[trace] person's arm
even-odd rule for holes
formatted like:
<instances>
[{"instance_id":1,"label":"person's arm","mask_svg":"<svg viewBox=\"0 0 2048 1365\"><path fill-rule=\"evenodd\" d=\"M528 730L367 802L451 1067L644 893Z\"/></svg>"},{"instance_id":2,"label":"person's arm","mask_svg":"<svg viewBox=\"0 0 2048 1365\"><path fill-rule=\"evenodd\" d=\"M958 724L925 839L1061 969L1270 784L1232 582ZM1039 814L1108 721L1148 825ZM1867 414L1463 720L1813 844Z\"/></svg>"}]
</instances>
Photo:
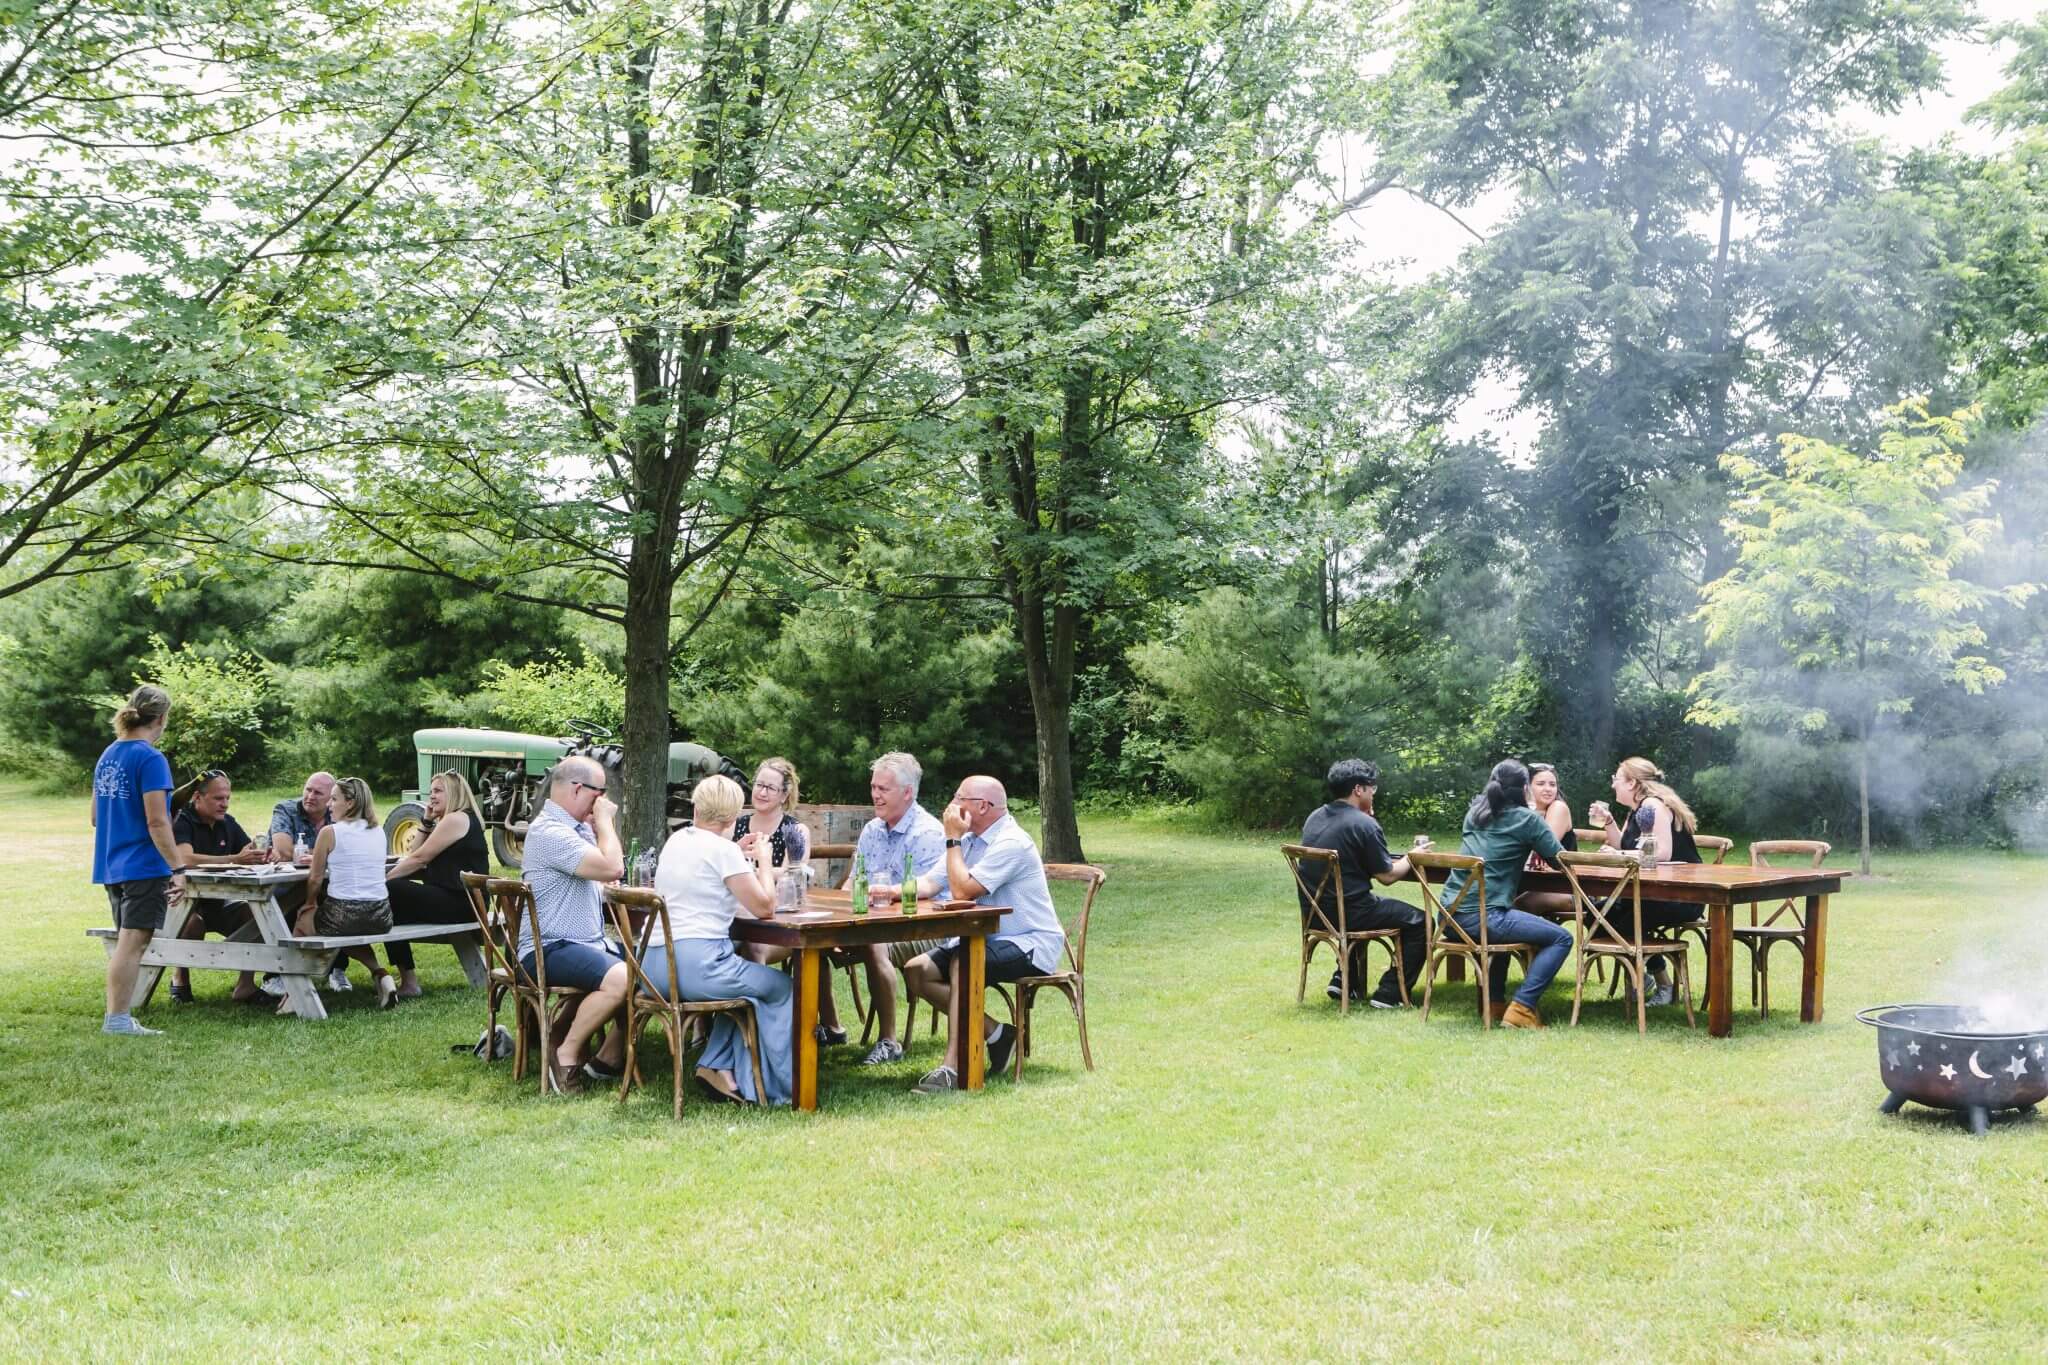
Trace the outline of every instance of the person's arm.
<instances>
[{"instance_id":1,"label":"person's arm","mask_svg":"<svg viewBox=\"0 0 2048 1365\"><path fill-rule=\"evenodd\" d=\"M326 864L334 844L333 826L322 829L312 848L304 902L305 908L309 911L315 907L326 876Z\"/></svg>"},{"instance_id":2,"label":"person's arm","mask_svg":"<svg viewBox=\"0 0 2048 1365\"><path fill-rule=\"evenodd\" d=\"M775 890L772 847L767 837L763 836L754 843L748 870L729 875L724 880L743 910L755 918L771 918L774 912Z\"/></svg>"},{"instance_id":3,"label":"person's arm","mask_svg":"<svg viewBox=\"0 0 2048 1365\"><path fill-rule=\"evenodd\" d=\"M956 802L948 805L943 813L942 822L949 845L945 851L945 866L952 896L957 899L977 900L988 893L988 889L975 879L967 865L962 847L957 843L968 832L969 822L963 807ZM929 875L919 879L922 891L936 890L937 880ZM927 888L922 886L928 877L932 885Z\"/></svg>"},{"instance_id":4,"label":"person's arm","mask_svg":"<svg viewBox=\"0 0 2048 1365\"><path fill-rule=\"evenodd\" d=\"M456 811L445 816L434 828L425 839L404 855L386 873L386 882L404 879L423 869L440 852L467 834L471 817L466 811Z\"/></svg>"},{"instance_id":5,"label":"person's arm","mask_svg":"<svg viewBox=\"0 0 2048 1365\"><path fill-rule=\"evenodd\" d=\"M275 860L288 863L295 856L295 840L289 825L284 821L279 813L274 812L268 838L269 845Z\"/></svg>"},{"instance_id":6,"label":"person's arm","mask_svg":"<svg viewBox=\"0 0 2048 1365\"><path fill-rule=\"evenodd\" d=\"M1610 851L1619 850L1622 838L1621 823L1614 818L1609 808L1605 819L1601 822L1602 838L1605 849Z\"/></svg>"},{"instance_id":7,"label":"person's arm","mask_svg":"<svg viewBox=\"0 0 2048 1365\"><path fill-rule=\"evenodd\" d=\"M1535 821L1530 842L1531 848L1547 862L1555 866L1559 857L1564 850L1558 838L1547 823L1539 819Z\"/></svg>"},{"instance_id":8,"label":"person's arm","mask_svg":"<svg viewBox=\"0 0 2048 1365\"><path fill-rule=\"evenodd\" d=\"M574 874L578 877L597 882L617 881L624 873L624 859L614 824L617 807L608 797L600 796L592 811L590 822L596 836L596 846L585 853Z\"/></svg>"},{"instance_id":9,"label":"person's arm","mask_svg":"<svg viewBox=\"0 0 2048 1365\"><path fill-rule=\"evenodd\" d=\"M174 840L171 821L168 811L168 793L162 789L143 792L143 802L146 824L152 841L159 853L174 871L185 866L184 856Z\"/></svg>"}]
</instances>

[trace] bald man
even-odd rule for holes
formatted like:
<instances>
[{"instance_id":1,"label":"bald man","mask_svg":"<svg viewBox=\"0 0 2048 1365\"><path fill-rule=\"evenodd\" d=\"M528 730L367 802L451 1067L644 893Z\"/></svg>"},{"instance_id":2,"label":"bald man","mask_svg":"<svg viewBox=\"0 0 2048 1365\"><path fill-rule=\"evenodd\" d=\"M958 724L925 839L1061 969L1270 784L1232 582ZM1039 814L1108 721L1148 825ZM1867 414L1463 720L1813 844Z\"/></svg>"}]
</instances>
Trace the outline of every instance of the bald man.
<instances>
[{"instance_id":1,"label":"bald man","mask_svg":"<svg viewBox=\"0 0 2048 1365\"><path fill-rule=\"evenodd\" d=\"M625 1004L629 969L604 934L603 884L623 876L624 860L615 826L616 806L608 797L608 780L602 766L585 756L562 758L553 772L547 800L529 825L523 848L523 876L533 891L534 911L531 923L522 923L517 952L525 972L535 973L535 936L546 958L548 985L588 991L552 1056L543 1058L550 1087L563 1094L584 1089L583 1051L593 1033ZM589 1076L595 1079L616 1079L624 1062L624 1030L612 1029Z\"/></svg>"},{"instance_id":2,"label":"bald man","mask_svg":"<svg viewBox=\"0 0 2048 1365\"><path fill-rule=\"evenodd\" d=\"M329 805L337 780L326 771L317 771L306 777L300 798L281 801L274 806L266 840L275 858L283 864L296 859L298 866L310 865L312 846L329 821ZM306 897L304 883L280 885L274 893L288 923L293 922ZM338 959L327 978L330 990L350 991L345 966ZM263 980L261 991L270 996L279 998L285 993L282 979L272 975Z\"/></svg>"},{"instance_id":3,"label":"bald man","mask_svg":"<svg viewBox=\"0 0 2048 1365\"><path fill-rule=\"evenodd\" d=\"M933 872L917 879L921 896L948 884L952 896L1007 908L986 944L985 984L989 986L1056 971L1065 942L1037 846L1009 814L1004 786L992 776L980 775L964 778L943 815L946 855L944 880ZM951 1010L950 969L962 942L956 937L904 966L907 986L942 1013ZM956 1031L949 1039L944 1065L927 1074L914 1089L924 1095L958 1090L964 1066L963 1041ZM1016 1029L984 1017L989 1075L1002 1075L1016 1041Z\"/></svg>"}]
</instances>

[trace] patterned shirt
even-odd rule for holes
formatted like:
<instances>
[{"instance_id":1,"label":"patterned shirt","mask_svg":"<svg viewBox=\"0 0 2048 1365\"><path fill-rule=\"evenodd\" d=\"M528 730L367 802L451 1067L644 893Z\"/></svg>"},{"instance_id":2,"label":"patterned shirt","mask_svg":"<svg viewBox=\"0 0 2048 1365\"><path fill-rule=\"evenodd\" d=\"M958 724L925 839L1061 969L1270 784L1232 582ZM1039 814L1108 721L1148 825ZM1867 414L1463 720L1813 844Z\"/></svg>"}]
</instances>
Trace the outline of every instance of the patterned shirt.
<instances>
[{"instance_id":1,"label":"patterned shirt","mask_svg":"<svg viewBox=\"0 0 2048 1365\"><path fill-rule=\"evenodd\" d=\"M772 855L770 864L777 869L804 863L809 857L809 832L794 816L785 814L778 825L769 835ZM735 824L732 838L736 842L750 832L753 811L740 814Z\"/></svg>"},{"instance_id":2,"label":"patterned shirt","mask_svg":"<svg viewBox=\"0 0 2048 1365\"><path fill-rule=\"evenodd\" d=\"M320 820L316 821L309 815L300 799L294 798L278 802L274 807L268 832L272 836L283 833L295 847L301 842L310 850L319 833L329 823L325 812ZM266 844L274 844L274 839L266 839Z\"/></svg>"},{"instance_id":3,"label":"patterned shirt","mask_svg":"<svg viewBox=\"0 0 2048 1365\"><path fill-rule=\"evenodd\" d=\"M950 896L945 864L945 833L939 820L914 802L894 826L886 825L879 816L871 819L863 828L856 843L856 853L863 861L871 889L900 887L906 848L911 854L914 871L919 878L935 872L940 881L935 894L942 900Z\"/></svg>"},{"instance_id":4,"label":"patterned shirt","mask_svg":"<svg viewBox=\"0 0 2048 1365\"><path fill-rule=\"evenodd\" d=\"M595 833L587 824L573 820L561 806L549 799L528 827L523 850L523 877L532 889L535 911L533 919L544 943L566 941L596 944L603 940L603 895L601 885L576 874L584 859L596 845ZM532 950L532 928L523 924L517 952L522 958Z\"/></svg>"}]
</instances>

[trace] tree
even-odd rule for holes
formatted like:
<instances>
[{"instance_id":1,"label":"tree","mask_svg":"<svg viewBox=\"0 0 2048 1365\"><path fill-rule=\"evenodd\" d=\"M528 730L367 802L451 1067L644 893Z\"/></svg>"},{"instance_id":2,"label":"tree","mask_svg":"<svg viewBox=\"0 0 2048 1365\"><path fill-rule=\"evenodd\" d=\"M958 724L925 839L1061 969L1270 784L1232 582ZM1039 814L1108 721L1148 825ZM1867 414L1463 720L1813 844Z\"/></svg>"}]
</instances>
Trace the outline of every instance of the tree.
<instances>
[{"instance_id":1,"label":"tree","mask_svg":"<svg viewBox=\"0 0 2048 1365\"><path fill-rule=\"evenodd\" d=\"M1974 693L2004 681L2004 671L1979 651L1987 639L1982 616L1995 602L2021 604L2038 589L2033 583L1991 588L1961 577L1960 569L2001 531L1997 517L1987 512L1995 484L1957 487L1969 413L1934 417L1918 402L1899 407L1873 455L1862 455L1811 437L1781 436L1782 472L1735 453L1722 462L1738 490L1727 529L1738 551L1734 567L1706 586L1699 614L1717 662L1693 681L1692 719L1717 727L1752 723L1821 737L1846 730L1857 741L1861 871L1870 872L1869 773L1873 726L1885 715L1905 716L1929 689L1952 685Z\"/></svg>"},{"instance_id":2,"label":"tree","mask_svg":"<svg viewBox=\"0 0 2048 1365\"><path fill-rule=\"evenodd\" d=\"M1537 428L1527 461L1483 444L1498 538L1531 549L1525 646L1562 702L1562 747L1602 767L1613 759L1617 678L1656 620L1682 615L1696 575L1713 573L1725 556L1713 533L1717 456L1806 417L1845 424L1899 395L1900 357L1919 337L1929 254L1904 197L1886 195L1879 162L1846 141L1833 116L1854 105L1889 111L1938 80L1937 43L1966 25L1961 5L1910 0L1717 0L1695 5L1659 0L1452 0L1416 8L1406 50L1383 101L1387 173L1426 201L1458 214L1492 196L1510 201L1501 223L1469 246L1454 275L1447 342L1418 402L1424 422L1447 420L1485 380L1507 384ZM1474 480L1468 451L1418 474L1421 483Z\"/></svg>"}]
</instances>

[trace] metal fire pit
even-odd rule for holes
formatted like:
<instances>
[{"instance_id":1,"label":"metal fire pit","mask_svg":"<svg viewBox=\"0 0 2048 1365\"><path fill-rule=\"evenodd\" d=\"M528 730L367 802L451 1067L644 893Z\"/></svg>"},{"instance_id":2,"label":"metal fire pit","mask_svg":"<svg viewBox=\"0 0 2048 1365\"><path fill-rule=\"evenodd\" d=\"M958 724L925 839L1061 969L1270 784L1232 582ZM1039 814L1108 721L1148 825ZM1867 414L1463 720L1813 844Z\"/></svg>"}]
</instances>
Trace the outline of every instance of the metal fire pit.
<instances>
[{"instance_id":1,"label":"metal fire pit","mask_svg":"<svg viewBox=\"0 0 2048 1365\"><path fill-rule=\"evenodd\" d=\"M2013 1032L1989 1028L1973 1011L1963 1007L1920 1004L1894 1004L1864 1009L1856 1017L1877 1029L1881 1076L1889 1092L1880 1112L1895 1114L1908 1099L1929 1107L1963 1111L1974 1134L1986 1133L1992 1109L2030 1110L2048 1096L2048 1030Z\"/></svg>"}]
</instances>

